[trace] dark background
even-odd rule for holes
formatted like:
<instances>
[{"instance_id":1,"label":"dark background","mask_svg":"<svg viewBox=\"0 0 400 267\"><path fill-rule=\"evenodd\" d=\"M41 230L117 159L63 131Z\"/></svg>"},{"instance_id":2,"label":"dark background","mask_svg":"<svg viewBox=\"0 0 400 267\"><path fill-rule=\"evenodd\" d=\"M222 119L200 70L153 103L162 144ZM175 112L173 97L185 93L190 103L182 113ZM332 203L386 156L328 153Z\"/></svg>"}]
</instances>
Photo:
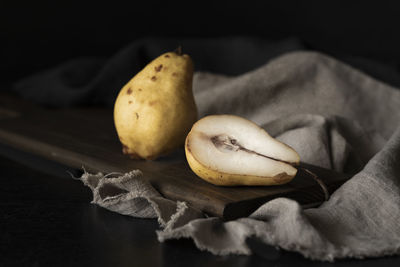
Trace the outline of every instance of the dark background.
<instances>
[{"instance_id":1,"label":"dark background","mask_svg":"<svg viewBox=\"0 0 400 267\"><path fill-rule=\"evenodd\" d=\"M305 48L324 52L344 60L390 83L400 86L399 66L400 61L399 6L395 1L290 1L286 0L276 1L190 1L178 2L145 0L141 1L67 1L0 0L0 85L13 83L34 72L56 66L69 59L83 56L110 57L131 43L148 37L189 38L214 38L234 36L255 37L271 41L298 38ZM18 263L10 266L74 266L85 265L108 266L130 266L134 263L146 262L140 266L264 266L268 265L283 266L331 266L331 264L304 260L299 254L284 252L279 258L270 260L264 248L252 257L239 256L217 257L205 252L201 252L187 239L159 244L154 233L158 226L155 220L144 220L120 216L90 204L90 192L77 181L72 182L66 172L62 178L33 171L1 157L0 164L2 171L0 202L4 205L1 211L4 221L0 228L5 235L0 240L0 252L2 262ZM335 266L398 266L399 256L361 261L351 260L338 262ZM26 159L26 155L14 155L4 147L1 154L42 170L50 171L49 164Z\"/></svg>"},{"instance_id":2,"label":"dark background","mask_svg":"<svg viewBox=\"0 0 400 267\"><path fill-rule=\"evenodd\" d=\"M274 41L292 37L299 38L307 48L322 51L332 55L348 55L366 58L398 68L400 60L399 5L394 1L321 1L317 0L305 1L184 1L180 2L145 0L147 1L72 1L64 0L52 1L0 1L1 58L0 69L2 82L12 82L41 69L51 67L70 58L82 56L111 56L128 44L143 37L155 36L162 37L215 37L241 35L261 38Z\"/></svg>"}]
</instances>

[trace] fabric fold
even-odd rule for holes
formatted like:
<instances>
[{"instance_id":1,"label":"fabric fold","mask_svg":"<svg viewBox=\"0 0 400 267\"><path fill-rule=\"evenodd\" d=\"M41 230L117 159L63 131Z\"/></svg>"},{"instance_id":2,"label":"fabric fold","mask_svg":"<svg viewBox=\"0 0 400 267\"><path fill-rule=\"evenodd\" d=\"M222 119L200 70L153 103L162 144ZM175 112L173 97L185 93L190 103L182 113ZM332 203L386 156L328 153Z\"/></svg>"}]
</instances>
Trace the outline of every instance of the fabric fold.
<instances>
[{"instance_id":1,"label":"fabric fold","mask_svg":"<svg viewBox=\"0 0 400 267\"><path fill-rule=\"evenodd\" d=\"M152 187L150 183L143 178L143 173L139 170L134 170L127 173L112 173L105 175L101 173L92 174L85 171L79 179L92 190L93 196L92 203L100 206L114 212L134 217L143 218L157 218L160 226L169 229L182 225L193 219L205 216L199 211L195 209L187 207L186 203L182 202L176 202L163 197Z\"/></svg>"},{"instance_id":2,"label":"fabric fold","mask_svg":"<svg viewBox=\"0 0 400 267\"><path fill-rule=\"evenodd\" d=\"M263 205L248 217L229 222L224 222L217 218L212 218L192 221L185 226L157 233L160 241L181 238L192 238L198 247L219 255L224 255L234 253L247 255L251 253L246 243L247 238L256 238L269 245L280 247L290 251L299 252L307 258L328 261L349 257L360 258L393 255L400 253L400 233L398 223L400 219L400 169L398 164L386 168L387 162L400 157L400 127L380 153L374 157L361 172L356 175L333 194L329 201L323 203L319 208L303 210L299 204L295 201L283 198L274 199ZM384 176L385 171L393 175L394 181ZM374 171L383 167L384 170Z\"/></svg>"}]
</instances>

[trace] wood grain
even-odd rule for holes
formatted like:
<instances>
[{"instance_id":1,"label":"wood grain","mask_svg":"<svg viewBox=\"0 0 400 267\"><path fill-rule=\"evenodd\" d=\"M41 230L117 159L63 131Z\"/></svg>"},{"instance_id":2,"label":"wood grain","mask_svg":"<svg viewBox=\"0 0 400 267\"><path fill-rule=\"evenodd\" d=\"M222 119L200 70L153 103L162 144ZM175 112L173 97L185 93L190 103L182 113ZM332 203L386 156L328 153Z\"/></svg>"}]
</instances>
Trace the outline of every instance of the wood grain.
<instances>
[{"instance_id":1,"label":"wood grain","mask_svg":"<svg viewBox=\"0 0 400 267\"><path fill-rule=\"evenodd\" d=\"M15 96L0 94L0 143L76 168L85 168L86 170L105 173L115 171L124 172L139 168L144 175L161 194L170 199L186 201L191 205L211 215L231 219L248 215L266 201L279 197L289 197L304 205L313 205L324 200L323 191L319 186L309 175L302 171L288 184L279 186L259 187L218 187L201 180L188 168L182 148L167 157L152 161L133 160L121 154L121 147L114 128L111 109L95 108L53 109L36 106ZM326 183L331 193L350 177L339 173L309 165L304 165Z\"/></svg>"}]
</instances>

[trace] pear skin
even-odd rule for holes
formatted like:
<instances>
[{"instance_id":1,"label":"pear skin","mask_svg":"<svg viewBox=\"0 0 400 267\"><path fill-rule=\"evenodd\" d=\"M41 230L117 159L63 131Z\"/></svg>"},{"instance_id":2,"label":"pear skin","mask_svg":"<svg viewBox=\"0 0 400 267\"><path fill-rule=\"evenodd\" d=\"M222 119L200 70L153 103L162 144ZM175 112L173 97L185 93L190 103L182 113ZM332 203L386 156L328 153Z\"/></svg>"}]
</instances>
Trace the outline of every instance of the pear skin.
<instances>
[{"instance_id":1,"label":"pear skin","mask_svg":"<svg viewBox=\"0 0 400 267\"><path fill-rule=\"evenodd\" d=\"M185 138L191 127L197 119L197 109L192 91L193 65L191 58L187 55L174 52L168 52L155 59L129 81L120 91L114 106L114 122L118 135L123 147L123 153L137 159L155 159L171 152L184 145Z\"/></svg>"}]
</instances>

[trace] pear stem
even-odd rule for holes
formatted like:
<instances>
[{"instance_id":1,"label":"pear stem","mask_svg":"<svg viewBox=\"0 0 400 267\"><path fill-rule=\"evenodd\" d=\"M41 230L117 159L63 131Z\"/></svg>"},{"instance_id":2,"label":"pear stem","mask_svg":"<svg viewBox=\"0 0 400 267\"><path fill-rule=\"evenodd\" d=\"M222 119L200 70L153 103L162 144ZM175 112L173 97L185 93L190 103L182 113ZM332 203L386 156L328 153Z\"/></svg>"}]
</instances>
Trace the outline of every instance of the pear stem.
<instances>
[{"instance_id":1,"label":"pear stem","mask_svg":"<svg viewBox=\"0 0 400 267\"><path fill-rule=\"evenodd\" d=\"M176 49L175 52L176 53L179 55L182 55L182 48L180 44Z\"/></svg>"},{"instance_id":2,"label":"pear stem","mask_svg":"<svg viewBox=\"0 0 400 267\"><path fill-rule=\"evenodd\" d=\"M330 195L326 185L324 183L321 179L319 179L317 175L311 171L305 168L300 168L308 174L319 184L322 189L324 193L325 201L327 201L329 199Z\"/></svg>"}]
</instances>

